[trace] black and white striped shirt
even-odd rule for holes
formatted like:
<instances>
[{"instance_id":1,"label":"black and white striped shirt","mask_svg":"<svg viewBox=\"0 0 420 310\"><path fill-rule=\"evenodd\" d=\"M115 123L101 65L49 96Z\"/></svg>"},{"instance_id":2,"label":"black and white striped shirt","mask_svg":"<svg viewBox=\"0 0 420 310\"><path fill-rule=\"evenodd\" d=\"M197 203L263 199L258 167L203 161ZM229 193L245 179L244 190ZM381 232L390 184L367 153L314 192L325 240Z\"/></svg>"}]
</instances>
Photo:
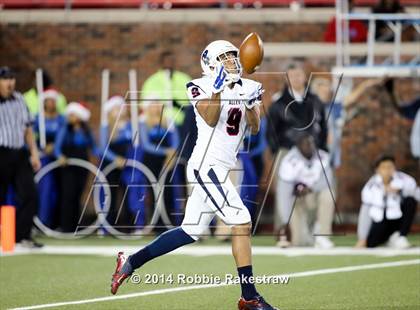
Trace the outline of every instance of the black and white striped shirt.
<instances>
[{"instance_id":1,"label":"black and white striped shirt","mask_svg":"<svg viewBox=\"0 0 420 310\"><path fill-rule=\"evenodd\" d=\"M23 97L19 92L13 92L12 96L8 98L0 98L0 147L15 149L22 148L25 144L24 138L26 129L31 125L31 117Z\"/></svg>"}]
</instances>

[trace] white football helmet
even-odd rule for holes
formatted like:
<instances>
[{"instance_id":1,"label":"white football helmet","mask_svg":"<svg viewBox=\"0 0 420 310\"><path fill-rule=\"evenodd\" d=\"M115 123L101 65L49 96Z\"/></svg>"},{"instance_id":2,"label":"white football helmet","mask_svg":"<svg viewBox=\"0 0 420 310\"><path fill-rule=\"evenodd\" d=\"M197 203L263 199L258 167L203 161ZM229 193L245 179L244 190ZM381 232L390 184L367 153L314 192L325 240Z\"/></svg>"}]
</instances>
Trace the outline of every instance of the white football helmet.
<instances>
[{"instance_id":1,"label":"white football helmet","mask_svg":"<svg viewBox=\"0 0 420 310\"><path fill-rule=\"evenodd\" d=\"M216 77L218 73L217 70L219 62L224 65L227 74L226 81L231 82L237 82L240 78L242 74L242 67L239 60L239 49L234 46L233 44L228 41L222 40L217 40L210 43L204 50L201 55L201 65L204 75L212 77ZM232 52L233 56L229 54Z\"/></svg>"}]
</instances>

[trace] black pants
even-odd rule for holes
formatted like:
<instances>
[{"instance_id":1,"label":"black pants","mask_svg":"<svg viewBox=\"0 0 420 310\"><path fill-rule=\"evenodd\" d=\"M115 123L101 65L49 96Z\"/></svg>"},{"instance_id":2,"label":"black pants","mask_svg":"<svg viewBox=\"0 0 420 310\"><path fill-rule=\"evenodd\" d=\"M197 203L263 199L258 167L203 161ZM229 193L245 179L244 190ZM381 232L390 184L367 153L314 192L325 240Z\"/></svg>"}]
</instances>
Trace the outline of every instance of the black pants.
<instances>
[{"instance_id":1,"label":"black pants","mask_svg":"<svg viewBox=\"0 0 420 310\"><path fill-rule=\"evenodd\" d=\"M385 218L380 222L377 223L373 222L368 236L367 243L367 247L375 247L386 242L389 238L394 232L399 231L401 236L405 236L409 233L411 225L414 219L416 211L417 201L411 197L407 197L402 200L401 204L402 216L400 219L393 220L389 220Z\"/></svg>"},{"instance_id":2,"label":"black pants","mask_svg":"<svg viewBox=\"0 0 420 310\"><path fill-rule=\"evenodd\" d=\"M60 174L60 189L61 193L60 198L61 201L60 206L60 227L63 232L75 232L78 224L81 199L86 182L87 172L84 168L72 166L66 166L61 169Z\"/></svg>"},{"instance_id":3,"label":"black pants","mask_svg":"<svg viewBox=\"0 0 420 310\"><path fill-rule=\"evenodd\" d=\"M115 226L119 230L126 233L131 231L131 226L133 226L134 219L129 211L128 206L128 199L126 194L127 188L125 184L121 180L122 169L115 169L108 175L107 179L110 185L111 195L111 202L110 209L107 215L107 220L110 225Z\"/></svg>"},{"instance_id":4,"label":"black pants","mask_svg":"<svg viewBox=\"0 0 420 310\"><path fill-rule=\"evenodd\" d=\"M16 199L18 206L16 213L16 242L20 242L21 240L30 238L30 235L33 224L33 218L37 211L38 207L38 196L34 179L34 172L29 160L29 152L25 149L16 150L7 148L0 147L0 205L3 205L6 201L7 188L12 185L16 194Z\"/></svg>"},{"instance_id":5,"label":"black pants","mask_svg":"<svg viewBox=\"0 0 420 310\"><path fill-rule=\"evenodd\" d=\"M165 156L152 154L145 151L143 159L143 162L151 171L155 176L158 181L161 176L161 172L164 167ZM164 199L167 213L170 215L172 214L171 206L173 206L174 200L173 191L171 187L167 187L164 193ZM157 234L164 233L167 229L161 217L160 216L153 230ZM174 223L177 221L171 215L170 217L172 222ZM169 172L168 179L172 175Z\"/></svg>"}]
</instances>

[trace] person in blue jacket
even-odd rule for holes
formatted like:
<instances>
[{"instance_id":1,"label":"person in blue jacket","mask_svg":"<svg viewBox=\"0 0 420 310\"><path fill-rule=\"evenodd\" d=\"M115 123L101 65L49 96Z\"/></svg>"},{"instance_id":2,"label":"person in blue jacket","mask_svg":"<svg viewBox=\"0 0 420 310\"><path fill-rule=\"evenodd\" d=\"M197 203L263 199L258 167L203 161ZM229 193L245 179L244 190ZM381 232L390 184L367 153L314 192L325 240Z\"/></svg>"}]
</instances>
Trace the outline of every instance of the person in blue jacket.
<instances>
[{"instance_id":1,"label":"person in blue jacket","mask_svg":"<svg viewBox=\"0 0 420 310\"><path fill-rule=\"evenodd\" d=\"M55 160L54 151L55 138L59 130L61 129L65 122L64 116L58 113L57 106L57 102L59 94L55 89L48 89L43 92L42 97L44 101L45 133L46 143L45 148L40 151L42 168ZM42 223L53 229L55 223L54 218L55 213L54 210L56 206L58 197L57 180L57 173L53 170L46 174L38 183L39 202L38 216ZM37 138L38 147L40 148L39 113L35 117L33 128Z\"/></svg>"},{"instance_id":2,"label":"person in blue jacket","mask_svg":"<svg viewBox=\"0 0 420 310\"><path fill-rule=\"evenodd\" d=\"M241 160L243 168L243 173L240 196L251 215L252 220L255 221L258 189L259 182L264 169L263 158L263 154L267 146L266 135L266 128L267 122L265 117L261 118L260 131L255 135L247 134L244 138L244 147L243 151L239 153L239 159Z\"/></svg>"},{"instance_id":3,"label":"person in blue jacket","mask_svg":"<svg viewBox=\"0 0 420 310\"><path fill-rule=\"evenodd\" d=\"M166 185L164 198L166 209L169 210L168 214L175 225L179 225L182 220L182 207L180 201L180 178L179 174L176 170L176 151L179 145L179 136L173 120L166 118L162 110L165 106L159 102L154 100L150 100L145 102L144 114L139 123L139 129L142 147L144 151L143 162L153 173L156 177L158 181L165 171L169 171L166 180ZM163 223L160 221L157 226Z\"/></svg>"},{"instance_id":4,"label":"person in blue jacket","mask_svg":"<svg viewBox=\"0 0 420 310\"><path fill-rule=\"evenodd\" d=\"M133 135L126 104L124 98L120 96L112 96L104 105L104 112L106 116L106 122L101 126L100 135L100 146L103 159L102 167L106 167L110 163L114 162L117 168L110 172L107 177L108 181L111 186L111 203L110 210L107 215L107 220L109 224L115 226L115 228L125 232L135 228L140 229L145 225L144 206L142 202L145 192L144 187L137 185L142 184L142 173L134 167L125 166L127 159L142 161L142 148L133 146ZM124 203L121 204L119 197L124 199ZM122 211L118 208L122 206Z\"/></svg>"},{"instance_id":5,"label":"person in blue jacket","mask_svg":"<svg viewBox=\"0 0 420 310\"><path fill-rule=\"evenodd\" d=\"M85 187L87 175L87 169L80 167L67 165L69 158L75 158L88 161L91 151L94 155L99 156L99 152L88 124L90 117L90 112L83 104L76 102L71 102L66 108L66 122L57 135L53 153L63 166L60 172L60 229L64 232L74 232L77 227L82 194Z\"/></svg>"}]
</instances>

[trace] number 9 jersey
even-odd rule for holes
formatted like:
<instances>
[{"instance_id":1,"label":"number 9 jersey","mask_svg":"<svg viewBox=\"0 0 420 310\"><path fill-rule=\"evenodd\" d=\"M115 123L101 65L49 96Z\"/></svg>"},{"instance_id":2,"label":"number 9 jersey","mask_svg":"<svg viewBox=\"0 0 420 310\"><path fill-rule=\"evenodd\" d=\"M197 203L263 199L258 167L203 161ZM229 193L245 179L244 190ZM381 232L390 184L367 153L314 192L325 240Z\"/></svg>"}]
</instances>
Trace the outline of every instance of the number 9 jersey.
<instances>
[{"instance_id":1,"label":"number 9 jersey","mask_svg":"<svg viewBox=\"0 0 420 310\"><path fill-rule=\"evenodd\" d=\"M206 76L193 80L187 84L187 94L194 109L198 131L197 140L189 162L194 165L215 165L220 166L226 169L231 169L235 167L238 152L241 148L246 128L246 118L244 101L249 100L251 94L261 87L261 83L251 80L242 78L233 84L233 87L226 86L221 93L221 110L219 119L217 125L214 127L209 126L201 116L196 108L196 103L201 100L210 99L212 95L212 87L213 79Z\"/></svg>"}]
</instances>

